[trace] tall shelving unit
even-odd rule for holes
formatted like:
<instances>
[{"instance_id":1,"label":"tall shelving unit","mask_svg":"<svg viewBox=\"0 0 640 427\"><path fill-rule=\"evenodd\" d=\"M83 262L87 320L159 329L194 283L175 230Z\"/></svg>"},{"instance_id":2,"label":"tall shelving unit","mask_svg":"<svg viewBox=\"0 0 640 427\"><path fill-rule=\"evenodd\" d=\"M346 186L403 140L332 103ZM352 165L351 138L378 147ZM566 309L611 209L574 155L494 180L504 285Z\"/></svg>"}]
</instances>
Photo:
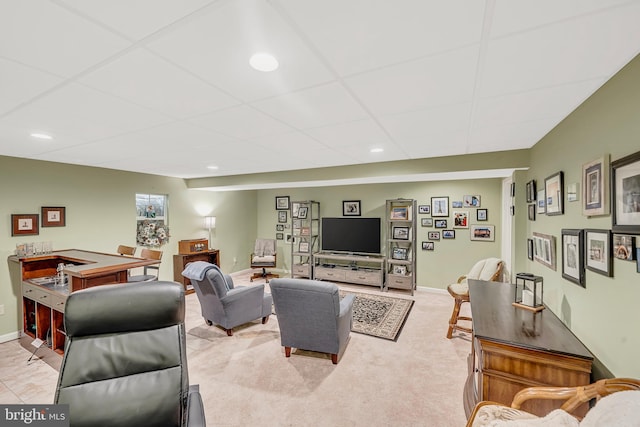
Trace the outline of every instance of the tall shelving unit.
<instances>
[{"instance_id":1,"label":"tall shelving unit","mask_svg":"<svg viewBox=\"0 0 640 427\"><path fill-rule=\"evenodd\" d=\"M320 203L315 201L293 201L291 205L292 233L291 246L291 277L308 278L313 278L313 253L318 252L320 247Z\"/></svg>"},{"instance_id":2,"label":"tall shelving unit","mask_svg":"<svg viewBox=\"0 0 640 427\"><path fill-rule=\"evenodd\" d=\"M399 198L386 201L386 270L385 289L392 288L410 290L412 296L416 286L416 205L416 200Z\"/></svg>"}]
</instances>

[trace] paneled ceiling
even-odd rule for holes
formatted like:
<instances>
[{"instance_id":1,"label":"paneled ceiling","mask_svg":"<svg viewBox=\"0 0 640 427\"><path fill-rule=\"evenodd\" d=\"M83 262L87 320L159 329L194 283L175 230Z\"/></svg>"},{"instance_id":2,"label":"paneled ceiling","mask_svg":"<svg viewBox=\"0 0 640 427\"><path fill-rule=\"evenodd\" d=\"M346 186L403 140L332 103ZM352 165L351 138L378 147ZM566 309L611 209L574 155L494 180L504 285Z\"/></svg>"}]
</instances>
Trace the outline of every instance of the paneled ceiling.
<instances>
[{"instance_id":1,"label":"paneled ceiling","mask_svg":"<svg viewBox=\"0 0 640 427\"><path fill-rule=\"evenodd\" d=\"M25 0L0 2L0 155L51 161L186 178L256 173L530 148L640 52L640 1L590 0L321 0ZM267 73L251 69L248 58L256 52L271 52L279 62L279 69ZM50 140L33 138L32 133L48 133Z\"/></svg>"}]
</instances>

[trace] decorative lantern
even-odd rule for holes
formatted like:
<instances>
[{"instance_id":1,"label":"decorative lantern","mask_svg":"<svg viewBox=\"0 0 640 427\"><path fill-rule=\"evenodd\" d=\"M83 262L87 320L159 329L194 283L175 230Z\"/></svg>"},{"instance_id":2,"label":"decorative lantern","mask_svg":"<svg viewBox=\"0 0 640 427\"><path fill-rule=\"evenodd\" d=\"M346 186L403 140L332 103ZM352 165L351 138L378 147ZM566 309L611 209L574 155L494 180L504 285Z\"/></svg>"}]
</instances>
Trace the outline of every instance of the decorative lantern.
<instances>
[{"instance_id":1,"label":"decorative lantern","mask_svg":"<svg viewBox=\"0 0 640 427\"><path fill-rule=\"evenodd\" d=\"M543 310L545 308L543 304L543 278L529 273L517 273L516 278L513 306L536 312Z\"/></svg>"}]
</instances>

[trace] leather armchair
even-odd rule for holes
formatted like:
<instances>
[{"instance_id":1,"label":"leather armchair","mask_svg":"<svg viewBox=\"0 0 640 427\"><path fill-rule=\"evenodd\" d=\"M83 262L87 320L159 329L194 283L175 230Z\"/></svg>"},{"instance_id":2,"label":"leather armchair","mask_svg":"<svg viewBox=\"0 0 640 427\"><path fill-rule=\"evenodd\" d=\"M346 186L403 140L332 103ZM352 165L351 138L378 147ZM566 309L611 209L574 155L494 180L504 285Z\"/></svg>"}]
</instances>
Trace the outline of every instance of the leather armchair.
<instances>
[{"instance_id":1,"label":"leather armchair","mask_svg":"<svg viewBox=\"0 0 640 427\"><path fill-rule=\"evenodd\" d=\"M310 351L330 353L333 364L337 364L345 349L349 340L352 323L354 295L347 295L340 301L338 286L332 283L312 280L280 278L271 280L270 285L276 314L281 334L281 345L285 347L285 356L290 357L292 347Z\"/></svg>"},{"instance_id":2,"label":"leather armchair","mask_svg":"<svg viewBox=\"0 0 640 427\"><path fill-rule=\"evenodd\" d=\"M64 323L66 335L65 349L54 399L55 404L69 404L71 425L75 427L109 425L122 427L157 426L205 426L203 403L197 386L189 386L187 366L184 317L185 313L184 288L178 283L161 281L152 283L133 283L99 286L74 292L67 298Z\"/></svg>"},{"instance_id":3,"label":"leather armchair","mask_svg":"<svg viewBox=\"0 0 640 427\"><path fill-rule=\"evenodd\" d=\"M228 336L233 336L232 328L262 318L262 324L267 323L272 310L272 298L270 294L264 292L264 284L235 288L231 276L222 273L219 269L212 266L201 280L190 278L193 285L201 306L202 315L208 325L217 324L226 330Z\"/></svg>"}]
</instances>

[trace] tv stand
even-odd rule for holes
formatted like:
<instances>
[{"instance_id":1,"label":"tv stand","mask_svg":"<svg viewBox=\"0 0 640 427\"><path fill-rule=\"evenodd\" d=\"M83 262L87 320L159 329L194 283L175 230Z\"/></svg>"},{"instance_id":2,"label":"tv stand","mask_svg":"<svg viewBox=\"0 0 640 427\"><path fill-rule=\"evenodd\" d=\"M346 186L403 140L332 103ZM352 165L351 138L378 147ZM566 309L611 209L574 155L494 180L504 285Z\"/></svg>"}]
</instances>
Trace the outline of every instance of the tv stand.
<instances>
[{"instance_id":1,"label":"tv stand","mask_svg":"<svg viewBox=\"0 0 640 427\"><path fill-rule=\"evenodd\" d=\"M314 253L313 258L315 265L313 271L315 280L323 280L365 285L376 286L383 290L384 284L384 269L385 257L378 255L363 255L341 254L326 252Z\"/></svg>"}]
</instances>

